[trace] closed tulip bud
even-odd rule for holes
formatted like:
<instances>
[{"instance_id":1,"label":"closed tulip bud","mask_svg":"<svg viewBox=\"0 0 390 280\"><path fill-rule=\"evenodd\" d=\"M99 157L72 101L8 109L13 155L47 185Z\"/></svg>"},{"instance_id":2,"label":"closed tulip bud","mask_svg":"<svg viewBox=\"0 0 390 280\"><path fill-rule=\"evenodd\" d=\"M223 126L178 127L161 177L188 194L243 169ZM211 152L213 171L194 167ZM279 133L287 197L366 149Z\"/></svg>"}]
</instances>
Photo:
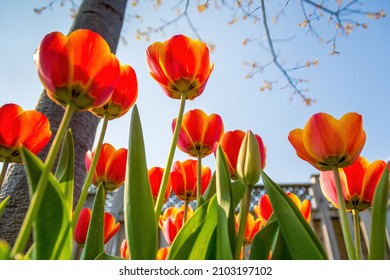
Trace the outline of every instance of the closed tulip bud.
<instances>
[{"instance_id":1,"label":"closed tulip bud","mask_svg":"<svg viewBox=\"0 0 390 280\"><path fill-rule=\"evenodd\" d=\"M262 154L260 146L264 147L262 141L259 136L255 136L251 131L248 131L245 136L241 145L238 156L237 165L237 172L239 179L243 181L247 186L254 186L258 181L260 177L262 170Z\"/></svg>"}]
</instances>

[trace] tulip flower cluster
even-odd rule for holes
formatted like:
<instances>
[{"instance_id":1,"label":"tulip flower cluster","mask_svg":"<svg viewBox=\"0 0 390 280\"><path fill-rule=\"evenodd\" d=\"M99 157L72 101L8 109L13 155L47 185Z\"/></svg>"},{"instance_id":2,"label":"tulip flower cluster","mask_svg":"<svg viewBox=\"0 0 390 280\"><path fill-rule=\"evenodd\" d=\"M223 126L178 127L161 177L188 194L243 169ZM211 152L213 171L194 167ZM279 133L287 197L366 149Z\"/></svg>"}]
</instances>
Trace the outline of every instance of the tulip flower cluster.
<instances>
[{"instance_id":1,"label":"tulip flower cluster","mask_svg":"<svg viewBox=\"0 0 390 280\"><path fill-rule=\"evenodd\" d=\"M31 110L25 111L15 103L0 106L0 160L4 162L0 178L0 188L9 162L24 163L32 195L31 203L18 237L12 249L0 242L0 255L13 260L26 251L27 240L33 228L33 246L23 258L30 259L72 259L73 245L82 247L81 259L148 259L152 260L199 259L253 259L328 259L327 255L311 226L311 204L309 200L300 200L297 195L285 191L266 175L266 147L260 135L240 129L225 131L222 118L216 113L208 114L199 108L185 112L185 104L203 94L214 67L206 44L183 35L177 35L164 42L155 42L146 49L146 61L151 77L157 82L168 97L180 100L178 115L172 121L172 140L165 166L148 167L141 124L136 103L138 92L137 76L131 65L122 65L99 34L90 30L80 29L65 35L55 31L44 37L35 55L37 72L49 98L66 109L60 126L51 144L44 163L36 156L49 142L51 135L49 120L41 113ZM386 238L385 216L389 189L389 165L380 159L370 163L360 155L366 140L362 115L351 112L337 119L327 113L318 113L312 116L303 129L293 129L287 137L299 157L320 171L322 193L339 211L343 235L349 259L361 259L358 213L372 207L372 230L369 257L373 259L383 259ZM95 150L86 152L85 163L87 173L79 199L73 209L73 167L74 155L72 134L68 127L74 111L87 111L104 120ZM103 143L108 122L125 114L132 108L128 148L115 149L110 143ZM116 191L124 187L124 223L120 224L112 214L104 212L107 193ZM110 256L105 251L105 245L121 228L125 230L125 238L121 241L120 256ZM252 210L251 205L253 188L257 187L261 178L266 192ZM92 208L85 208L84 203L91 184L96 190ZM184 203L180 208L164 205L170 196L175 196ZM210 154L216 158L216 168L205 167L201 161ZM190 157L183 161L174 161L176 149ZM350 212L354 222L354 245L348 222ZM0 203L0 216L7 203L6 199ZM160 232L165 239L167 246L158 241ZM55 174L51 173L59 156ZM195 208L189 204L196 200Z\"/></svg>"}]
</instances>

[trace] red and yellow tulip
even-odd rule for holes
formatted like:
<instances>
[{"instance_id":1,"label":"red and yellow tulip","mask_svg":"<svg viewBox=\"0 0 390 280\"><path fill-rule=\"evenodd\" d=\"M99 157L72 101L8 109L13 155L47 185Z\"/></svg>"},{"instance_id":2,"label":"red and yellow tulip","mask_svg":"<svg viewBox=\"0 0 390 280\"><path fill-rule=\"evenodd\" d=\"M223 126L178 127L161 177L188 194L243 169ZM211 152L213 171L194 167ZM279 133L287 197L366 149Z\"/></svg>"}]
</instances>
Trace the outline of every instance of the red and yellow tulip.
<instances>
[{"instance_id":1,"label":"red and yellow tulip","mask_svg":"<svg viewBox=\"0 0 390 280\"><path fill-rule=\"evenodd\" d=\"M138 86L136 74L133 68L129 65L123 65L120 69L120 73L118 81L111 96L107 102L102 106L98 108L92 108L91 112L100 117L107 115L110 120L121 117L128 112L130 108L134 105L138 96Z\"/></svg>"},{"instance_id":2,"label":"red and yellow tulip","mask_svg":"<svg viewBox=\"0 0 390 280\"><path fill-rule=\"evenodd\" d=\"M204 157L212 153L215 143L219 141L224 132L223 122L220 116L216 114L207 115L205 112L199 109L191 110L184 114L177 145L180 150L189 155L195 157L199 156ZM176 126L177 118L174 118L172 125L172 129L174 130Z\"/></svg>"},{"instance_id":3,"label":"red and yellow tulip","mask_svg":"<svg viewBox=\"0 0 390 280\"><path fill-rule=\"evenodd\" d=\"M44 37L35 55L35 61L39 76L46 90L48 97L58 104L65 106L72 102L76 108L80 110L86 110L104 105L110 97L118 80L120 71L120 65L116 57L111 51L106 41L96 32L86 29L80 29L72 32L68 35L64 35L59 32L52 32Z\"/></svg>"},{"instance_id":4,"label":"red and yellow tulip","mask_svg":"<svg viewBox=\"0 0 390 280\"><path fill-rule=\"evenodd\" d=\"M192 208L188 207L187 208L183 207L179 209L175 207L170 207L165 210L162 216L160 216L159 225L168 244L172 244L172 243L176 236L183 226L184 222L184 216L188 220L193 214ZM185 211L188 213L185 215Z\"/></svg>"},{"instance_id":5,"label":"red and yellow tulip","mask_svg":"<svg viewBox=\"0 0 390 280\"><path fill-rule=\"evenodd\" d=\"M191 201L196 199L197 175L197 160L192 160L190 159L185 161L176 161L173 165L172 170L170 174L170 178L173 192L175 193L178 198L184 201ZM207 188L211 178L211 171L209 167L201 166L201 193L202 195Z\"/></svg>"},{"instance_id":6,"label":"red and yellow tulip","mask_svg":"<svg viewBox=\"0 0 390 280\"><path fill-rule=\"evenodd\" d=\"M1 125L0 130L0 161L6 161L20 163L22 162L20 151L20 147L21 145L35 154L37 154L46 146L50 139L52 134L50 128L50 124L46 116L39 112L34 110L28 110L24 111L21 107L15 104L6 104L0 107L0 121Z\"/></svg>"},{"instance_id":7,"label":"red and yellow tulip","mask_svg":"<svg viewBox=\"0 0 390 280\"><path fill-rule=\"evenodd\" d=\"M259 232L263 224L260 218L256 218L250 213L248 213L246 223L244 235L244 243L243 241L244 246L251 244L255 235ZM238 220L236 217L236 229L238 229Z\"/></svg>"},{"instance_id":8,"label":"red and yellow tulip","mask_svg":"<svg viewBox=\"0 0 390 280\"><path fill-rule=\"evenodd\" d=\"M365 143L366 138L366 134L363 129L362 116L356 113L348 113L342 116L339 120L328 114L324 113L317 113L310 118L303 129L295 129L290 132L288 137L290 142L295 149L298 156L318 169L322 171L330 170L334 167L342 168L352 164L359 156Z\"/></svg>"},{"instance_id":9,"label":"red and yellow tulip","mask_svg":"<svg viewBox=\"0 0 390 280\"><path fill-rule=\"evenodd\" d=\"M146 59L150 74L160 85L164 91L170 98L181 99L182 92L186 94L186 99L192 100L198 96L203 92L210 75L213 69L213 64L210 63L209 50L206 44L198 40L195 40L183 35L176 35L163 42L156 42L149 46L146 52Z\"/></svg>"},{"instance_id":10,"label":"red and yellow tulip","mask_svg":"<svg viewBox=\"0 0 390 280\"><path fill-rule=\"evenodd\" d=\"M371 163L363 157L361 155L352 165L339 169L341 183L343 195L345 202L347 211L351 211L354 209L361 211L365 210L370 207L373 199L374 193L378 184L382 174L386 167L386 163L381 160L377 160ZM320 182L322 191L325 197L338 209L339 205L337 197L334 173L330 171L322 171L320 174Z\"/></svg>"},{"instance_id":11,"label":"red and yellow tulip","mask_svg":"<svg viewBox=\"0 0 390 280\"><path fill-rule=\"evenodd\" d=\"M121 258L128 259L129 259L130 256L129 255L128 244L126 239L124 239L121 244L120 250L120 254ZM170 247L163 247L158 249L156 257L156 260L166 260L167 257L169 252Z\"/></svg>"},{"instance_id":12,"label":"red and yellow tulip","mask_svg":"<svg viewBox=\"0 0 390 280\"><path fill-rule=\"evenodd\" d=\"M83 208L81 212L75 228L73 238L76 243L82 247L83 247L86 241L87 236L92 213L91 209L87 208ZM104 215L104 245L117 233L120 228L120 223L115 223L115 219L113 215L109 213L105 212Z\"/></svg>"},{"instance_id":13,"label":"red and yellow tulip","mask_svg":"<svg viewBox=\"0 0 390 280\"><path fill-rule=\"evenodd\" d=\"M254 210L255 214L260 218L263 224L266 224L269 219L273 213L273 208L270 200L268 195L266 194L259 198L258 206L257 204L254 208ZM311 204L309 200L305 199L301 202L299 198L293 193L287 192L287 194L292 201L293 201L300 211L307 222L310 223L311 213Z\"/></svg>"},{"instance_id":14,"label":"red and yellow tulip","mask_svg":"<svg viewBox=\"0 0 390 280\"><path fill-rule=\"evenodd\" d=\"M128 243L126 239L124 239L121 244L120 249L120 254L121 258L128 259L129 259L129 256Z\"/></svg>"},{"instance_id":15,"label":"red and yellow tulip","mask_svg":"<svg viewBox=\"0 0 390 280\"><path fill-rule=\"evenodd\" d=\"M161 249L160 247L157 253L156 260L166 260L169 253L170 247L162 247Z\"/></svg>"},{"instance_id":16,"label":"red and yellow tulip","mask_svg":"<svg viewBox=\"0 0 390 280\"><path fill-rule=\"evenodd\" d=\"M127 149L121 148L117 150L110 144L104 143L102 147L101 151L96 168L93 176L92 183L97 187L102 183L103 187L108 191L113 191L120 187L124 183L125 177L127 157ZM95 152L87 151L85 158L85 163L87 171L89 170L94 156Z\"/></svg>"}]
</instances>

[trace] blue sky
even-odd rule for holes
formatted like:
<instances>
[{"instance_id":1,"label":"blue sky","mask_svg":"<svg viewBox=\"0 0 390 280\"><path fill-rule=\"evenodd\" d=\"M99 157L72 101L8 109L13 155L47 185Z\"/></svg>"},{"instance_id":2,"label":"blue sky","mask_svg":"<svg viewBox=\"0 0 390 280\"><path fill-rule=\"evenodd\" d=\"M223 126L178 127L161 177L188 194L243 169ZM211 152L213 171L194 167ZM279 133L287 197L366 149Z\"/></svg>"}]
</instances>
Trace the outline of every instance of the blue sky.
<instances>
[{"instance_id":1,"label":"blue sky","mask_svg":"<svg viewBox=\"0 0 390 280\"><path fill-rule=\"evenodd\" d=\"M328 55L332 48L325 41L321 42L297 24L304 19L297 4L291 2L277 24L270 23L271 32L276 39L295 38L276 43L275 47L286 68L294 67L298 63L303 64L308 60L318 59L318 66L306 68L291 75L309 80L303 86L309 89L308 95L318 101L310 107L304 105L299 97L289 100L291 90L283 88L286 83L283 79L269 91L259 91L265 80L272 81L280 78L280 73L273 65L251 79L244 79L249 70L243 66L243 61L269 62L269 53L257 43L242 46L243 39L256 37L264 44L264 33L260 22L255 24L248 20L228 26L227 22L232 19L232 11L212 9L200 14L192 7L191 17L199 33L205 41L214 43L216 47L210 58L216 65L202 96L186 103L186 110L200 108L209 114L214 113L221 115L226 131L235 129L250 130L261 136L267 148L267 159L266 172L276 181L282 183L306 182L318 171L297 157L287 138L289 131L298 127L302 128L311 115L318 112L327 112L338 118L348 112L357 112L363 115L364 126L368 139L361 155L372 161L377 159L390 160L390 143L389 116L390 94L388 85L390 61L390 20L388 16L378 21L361 16L360 21L369 24L367 29L357 28L350 36L337 38L337 48L339 55ZM0 11L0 30L2 37L0 48L0 82L2 89L0 104L17 103L25 109L33 109L42 89L33 61L33 54L45 34L54 31L67 33L72 23L68 5L61 9L57 4L40 15L33 14L33 9L45 5L47 1L23 1L4 2ZM169 4L154 10L152 2L128 8L128 15L137 12L143 16L143 22L130 17L126 20L122 34L128 43L119 45L117 55L122 64L131 64L138 75L139 95L137 103L142 121L149 167L165 165L171 138L171 122L178 112L179 101L168 98L150 76L145 63L145 50L152 41L162 41L178 33L195 36L185 21L180 21L166 29L164 35L156 34L152 35L149 42L135 38L137 28L161 24L163 19L167 20L174 17L175 11ZM105 142L113 144L116 148L127 147L130 113L121 118L110 122ZM364 1L363 10L378 11L382 9L389 13L390 1ZM317 29L327 40L334 31L325 18L318 25ZM268 1L270 19L285 1ZM204 163L213 169L214 157L210 155ZM186 155L177 150L175 160L187 159Z\"/></svg>"}]
</instances>

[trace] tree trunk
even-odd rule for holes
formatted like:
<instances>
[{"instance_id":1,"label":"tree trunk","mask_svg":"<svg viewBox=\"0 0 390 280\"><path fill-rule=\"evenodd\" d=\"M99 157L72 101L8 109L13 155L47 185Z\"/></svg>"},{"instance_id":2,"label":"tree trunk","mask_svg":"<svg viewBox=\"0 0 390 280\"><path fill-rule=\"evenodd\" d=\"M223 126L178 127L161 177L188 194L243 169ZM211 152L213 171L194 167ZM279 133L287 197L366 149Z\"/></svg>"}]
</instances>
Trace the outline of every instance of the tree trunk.
<instances>
[{"instance_id":1,"label":"tree trunk","mask_svg":"<svg viewBox=\"0 0 390 280\"><path fill-rule=\"evenodd\" d=\"M124 18L127 0L84 0L79 9L76 17L70 31L78 29L90 29L100 34L108 43L113 53L116 51ZM11 198L0 220L0 239L4 239L12 246L14 243L29 205L29 192L23 164L11 164L7 173L5 181L0 193L0 202L10 194ZM86 173L84 162L84 156L87 150L91 150L95 137L96 129L100 119L88 112L76 112L72 118L70 126L73 133L75 145L75 177L74 202L77 202ZM49 119L53 136L56 132L61 121L64 109L51 101L43 90L37 104L36 109L46 115ZM41 152L40 157L45 159L51 143Z\"/></svg>"}]
</instances>

